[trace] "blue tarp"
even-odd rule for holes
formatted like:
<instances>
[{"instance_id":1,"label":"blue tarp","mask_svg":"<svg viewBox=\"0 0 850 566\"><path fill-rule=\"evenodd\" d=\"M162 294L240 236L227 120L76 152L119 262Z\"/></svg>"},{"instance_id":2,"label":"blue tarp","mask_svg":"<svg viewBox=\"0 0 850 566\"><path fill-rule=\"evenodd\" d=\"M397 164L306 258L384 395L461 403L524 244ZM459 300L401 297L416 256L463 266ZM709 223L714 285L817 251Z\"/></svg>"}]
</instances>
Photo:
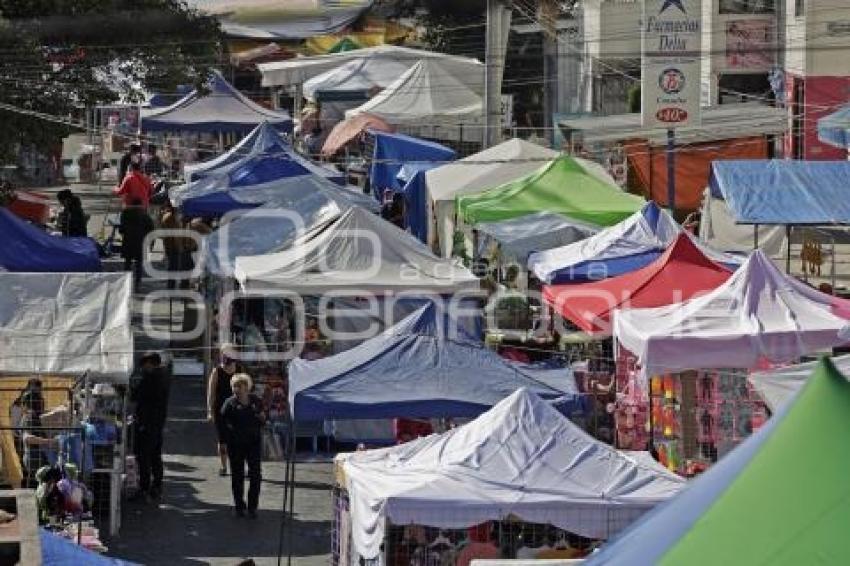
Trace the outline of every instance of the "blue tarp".
<instances>
[{"instance_id":1,"label":"blue tarp","mask_svg":"<svg viewBox=\"0 0 850 566\"><path fill-rule=\"evenodd\" d=\"M817 121L817 131L819 140L827 144L844 149L850 149L850 104L822 118Z\"/></svg>"},{"instance_id":2,"label":"blue tarp","mask_svg":"<svg viewBox=\"0 0 850 566\"><path fill-rule=\"evenodd\" d=\"M425 176L425 172L439 165L427 163L413 163L404 165L397 175L405 201L405 220L407 229L417 238L424 243L427 243L428 235L428 191Z\"/></svg>"},{"instance_id":3,"label":"blue tarp","mask_svg":"<svg viewBox=\"0 0 850 566\"><path fill-rule=\"evenodd\" d=\"M474 417L485 411L518 389L524 387L545 399L567 404L575 402L579 396L574 377L568 369L555 370L510 362L462 332L452 332L451 318L435 305L428 305L418 310L382 334L338 355L314 361L294 360L290 367L290 406L295 420L350 419L367 419L405 417Z\"/></svg>"},{"instance_id":4,"label":"blue tarp","mask_svg":"<svg viewBox=\"0 0 850 566\"><path fill-rule=\"evenodd\" d=\"M146 132L161 131L222 132L235 132L248 133L266 120L279 129L287 131L292 130L292 120L286 112L270 110L255 103L243 95L225 80L219 72L214 72L208 84L208 92L204 95L195 90L171 106L152 110L144 111L141 118L141 129Z\"/></svg>"},{"instance_id":5,"label":"blue tarp","mask_svg":"<svg viewBox=\"0 0 850 566\"><path fill-rule=\"evenodd\" d=\"M0 265L0 271L25 272L96 272L102 270L97 244L91 238L70 238L50 235L37 227L16 216L5 208L0 207Z\"/></svg>"},{"instance_id":6,"label":"blue tarp","mask_svg":"<svg viewBox=\"0 0 850 566\"><path fill-rule=\"evenodd\" d=\"M713 161L710 179L712 196L723 198L738 224L806 225L850 224L850 199L847 194L850 183L850 161L755 160Z\"/></svg>"},{"instance_id":7,"label":"blue tarp","mask_svg":"<svg viewBox=\"0 0 850 566\"><path fill-rule=\"evenodd\" d=\"M42 556L41 566L133 566L137 564L130 562L101 555L78 545L76 543L42 529L39 531Z\"/></svg>"},{"instance_id":8,"label":"blue tarp","mask_svg":"<svg viewBox=\"0 0 850 566\"><path fill-rule=\"evenodd\" d=\"M423 164L435 166L444 164L456 158L456 151L437 143L401 134L370 131L369 132L374 138L374 151L370 174L370 182L373 193L380 200L387 189L397 192L403 188L399 183L398 174L403 166L409 164Z\"/></svg>"},{"instance_id":9,"label":"blue tarp","mask_svg":"<svg viewBox=\"0 0 850 566\"><path fill-rule=\"evenodd\" d=\"M172 193L172 200L182 208L187 216L218 216L235 209L255 207L269 200L250 197L251 192L257 195L272 185L278 188L296 183L303 186L303 193L310 192L317 185L333 184L341 186L345 183L344 173L313 162L297 153L270 124L265 123L248 135L248 141L216 159L186 169L187 178L195 179Z\"/></svg>"}]
</instances>

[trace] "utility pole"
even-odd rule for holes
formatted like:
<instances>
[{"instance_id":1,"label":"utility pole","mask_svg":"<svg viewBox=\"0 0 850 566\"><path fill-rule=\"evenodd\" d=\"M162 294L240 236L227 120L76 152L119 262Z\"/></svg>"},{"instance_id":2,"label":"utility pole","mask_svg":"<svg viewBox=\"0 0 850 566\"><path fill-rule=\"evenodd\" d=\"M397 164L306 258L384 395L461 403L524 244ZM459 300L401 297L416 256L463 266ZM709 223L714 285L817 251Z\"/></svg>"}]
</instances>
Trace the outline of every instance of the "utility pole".
<instances>
[{"instance_id":1,"label":"utility pole","mask_svg":"<svg viewBox=\"0 0 850 566\"><path fill-rule=\"evenodd\" d=\"M487 5L486 34L484 113L484 125L482 138L483 150L501 142L502 121L501 90L511 18L511 0L486 0Z\"/></svg>"}]
</instances>

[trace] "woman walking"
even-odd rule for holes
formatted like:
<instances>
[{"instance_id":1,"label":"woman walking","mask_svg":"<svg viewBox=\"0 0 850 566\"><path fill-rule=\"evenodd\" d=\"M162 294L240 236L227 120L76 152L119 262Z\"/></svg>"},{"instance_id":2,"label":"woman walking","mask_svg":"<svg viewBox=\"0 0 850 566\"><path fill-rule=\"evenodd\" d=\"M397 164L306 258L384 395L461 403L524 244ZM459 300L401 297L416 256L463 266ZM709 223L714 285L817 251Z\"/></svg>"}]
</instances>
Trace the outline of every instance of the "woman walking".
<instances>
[{"instance_id":1,"label":"woman walking","mask_svg":"<svg viewBox=\"0 0 850 566\"><path fill-rule=\"evenodd\" d=\"M231 378L235 375L237 368L233 355L232 345L227 344L222 346L221 351L220 364L212 370L208 378L207 399L207 419L215 425L217 441L217 448L220 459L220 466L219 475L225 476L227 472L228 453L227 448L227 435L221 415L221 410L224 403L232 394L231 389Z\"/></svg>"},{"instance_id":2,"label":"woman walking","mask_svg":"<svg viewBox=\"0 0 850 566\"><path fill-rule=\"evenodd\" d=\"M247 462L249 482L247 509L248 518L256 519L261 482L261 447L262 429L266 421L266 414L260 398L251 393L252 379L246 374L236 374L231 379L232 396L223 405L221 413L227 433L227 444L231 470L231 481L236 517L245 516L244 483L245 466Z\"/></svg>"}]
</instances>

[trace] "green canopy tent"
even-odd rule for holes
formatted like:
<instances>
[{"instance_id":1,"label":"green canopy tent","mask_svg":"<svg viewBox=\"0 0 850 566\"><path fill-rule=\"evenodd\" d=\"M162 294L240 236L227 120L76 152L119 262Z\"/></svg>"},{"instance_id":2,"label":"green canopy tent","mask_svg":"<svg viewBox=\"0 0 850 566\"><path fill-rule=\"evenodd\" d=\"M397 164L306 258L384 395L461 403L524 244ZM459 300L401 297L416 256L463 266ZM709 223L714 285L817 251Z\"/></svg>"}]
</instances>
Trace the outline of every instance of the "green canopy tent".
<instances>
[{"instance_id":1,"label":"green canopy tent","mask_svg":"<svg viewBox=\"0 0 850 566\"><path fill-rule=\"evenodd\" d=\"M798 396L756 433L730 453L673 500L652 512L587 561L585 565L681 565L696 566L769 564L773 566L812 564L850 564L850 539L846 532L850 519L850 444L842 435L850 427L850 384L828 359L823 359Z\"/></svg>"},{"instance_id":2,"label":"green canopy tent","mask_svg":"<svg viewBox=\"0 0 850 566\"><path fill-rule=\"evenodd\" d=\"M457 209L460 218L469 225L485 222L499 221L544 211L558 213L574 219L602 226L608 226L618 223L639 210L645 202L641 197L623 192L599 165L577 158L565 156L553 160L534 172L519 179L481 193L457 196Z\"/></svg>"},{"instance_id":3,"label":"green canopy tent","mask_svg":"<svg viewBox=\"0 0 850 566\"><path fill-rule=\"evenodd\" d=\"M349 37L345 37L328 50L328 53L339 53L357 50L361 49L361 45Z\"/></svg>"}]
</instances>

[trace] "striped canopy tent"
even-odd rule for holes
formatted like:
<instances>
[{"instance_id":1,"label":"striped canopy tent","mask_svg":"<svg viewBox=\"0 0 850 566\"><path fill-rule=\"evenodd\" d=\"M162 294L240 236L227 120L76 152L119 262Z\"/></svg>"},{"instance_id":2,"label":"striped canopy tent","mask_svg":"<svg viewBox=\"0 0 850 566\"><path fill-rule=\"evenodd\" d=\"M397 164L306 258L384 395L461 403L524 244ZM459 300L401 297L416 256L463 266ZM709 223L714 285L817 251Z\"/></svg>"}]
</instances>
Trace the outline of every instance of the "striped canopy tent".
<instances>
[{"instance_id":1,"label":"striped canopy tent","mask_svg":"<svg viewBox=\"0 0 850 566\"><path fill-rule=\"evenodd\" d=\"M775 566L810 564L850 564L850 539L846 535L846 525L850 524L850 483L846 480L850 465L850 443L835 440L836 432L850 428L850 385L829 360L824 358L795 400L773 417L759 430L667 504L654 511L584 562L585 566L606 566L754 564L768 564Z\"/></svg>"}]
</instances>

